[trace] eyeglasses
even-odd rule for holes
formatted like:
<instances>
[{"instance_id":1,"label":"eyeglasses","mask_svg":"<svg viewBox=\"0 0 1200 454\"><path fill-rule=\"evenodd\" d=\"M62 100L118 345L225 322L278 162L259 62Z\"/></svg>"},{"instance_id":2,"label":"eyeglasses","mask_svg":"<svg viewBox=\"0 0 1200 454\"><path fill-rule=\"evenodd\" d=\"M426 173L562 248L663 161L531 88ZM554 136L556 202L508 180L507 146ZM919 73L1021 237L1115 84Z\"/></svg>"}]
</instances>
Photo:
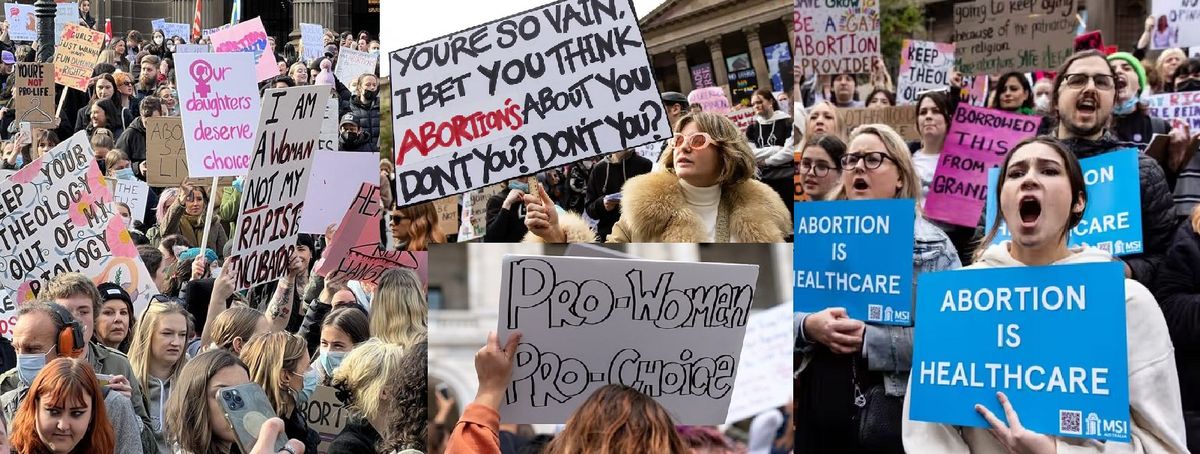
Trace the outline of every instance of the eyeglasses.
<instances>
[{"instance_id":1,"label":"eyeglasses","mask_svg":"<svg viewBox=\"0 0 1200 454\"><path fill-rule=\"evenodd\" d=\"M878 169L885 160L891 161L895 164L896 160L886 153L882 152L868 152L866 153L856 153L843 155L840 161L843 169L850 169L856 167L860 160L863 162L866 169Z\"/></svg>"},{"instance_id":2,"label":"eyeglasses","mask_svg":"<svg viewBox=\"0 0 1200 454\"><path fill-rule=\"evenodd\" d=\"M1095 74L1071 73L1064 76L1064 82L1068 87L1078 89L1085 88L1089 80L1093 81L1096 89L1104 91L1110 90L1115 88L1115 80L1113 76L1108 74Z\"/></svg>"},{"instance_id":3,"label":"eyeglasses","mask_svg":"<svg viewBox=\"0 0 1200 454\"><path fill-rule=\"evenodd\" d=\"M673 138L673 146L676 148L682 148L686 143L686 146L694 150L695 149L703 148L715 142L711 136L706 133L700 132L687 135L680 133L676 133Z\"/></svg>"},{"instance_id":4,"label":"eyeglasses","mask_svg":"<svg viewBox=\"0 0 1200 454\"><path fill-rule=\"evenodd\" d=\"M835 168L823 161L818 161L811 159L802 159L797 166L797 172L801 174L806 174L811 171L816 177L825 177L829 172Z\"/></svg>"}]
</instances>

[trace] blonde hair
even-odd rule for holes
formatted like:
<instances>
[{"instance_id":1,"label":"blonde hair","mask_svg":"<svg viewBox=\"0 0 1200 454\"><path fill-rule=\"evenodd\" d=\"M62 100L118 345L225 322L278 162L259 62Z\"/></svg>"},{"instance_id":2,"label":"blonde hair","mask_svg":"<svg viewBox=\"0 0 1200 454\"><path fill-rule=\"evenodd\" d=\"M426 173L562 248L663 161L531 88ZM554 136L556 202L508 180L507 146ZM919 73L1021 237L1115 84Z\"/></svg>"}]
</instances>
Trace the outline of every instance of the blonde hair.
<instances>
[{"instance_id":1,"label":"blonde hair","mask_svg":"<svg viewBox=\"0 0 1200 454\"><path fill-rule=\"evenodd\" d=\"M842 118L836 105L828 101L821 101L808 108L803 122L804 126L804 134L815 135L808 127L809 123L809 117L815 112L821 109L823 106L832 112L835 124L833 130L826 131L823 135L833 135L843 139L845 135ZM794 124L798 125L801 123L797 122Z\"/></svg>"},{"instance_id":2,"label":"blonde hair","mask_svg":"<svg viewBox=\"0 0 1200 454\"><path fill-rule=\"evenodd\" d=\"M891 198L902 199L908 198L915 200L919 212L921 197L921 184L916 172L911 156L903 139L896 131L889 126L882 124L867 124L856 127L851 133L851 142L860 135L869 134L876 136L884 145L886 151L896 164L902 185L901 189ZM830 200L846 200L846 187L839 183ZM843 169L844 173L853 169Z\"/></svg>"},{"instance_id":3,"label":"blonde hair","mask_svg":"<svg viewBox=\"0 0 1200 454\"><path fill-rule=\"evenodd\" d=\"M721 186L728 187L739 184L754 177L756 170L754 156L742 132L738 130L735 124L723 115L702 111L685 115L677 121L674 131L682 131L688 124L695 123L700 131L711 136L718 151L721 163L717 180ZM668 146L666 151L660 155L659 162L668 172L674 174L674 147Z\"/></svg>"},{"instance_id":4,"label":"blonde hair","mask_svg":"<svg viewBox=\"0 0 1200 454\"><path fill-rule=\"evenodd\" d=\"M219 314L213 321L211 328L211 342L220 348L232 351L234 346L234 340L240 338L245 342L252 337L263 314L255 309L243 306L233 306Z\"/></svg>"},{"instance_id":5,"label":"blonde hair","mask_svg":"<svg viewBox=\"0 0 1200 454\"><path fill-rule=\"evenodd\" d=\"M186 310L178 304L151 302L142 316L135 331L129 348L128 359L133 370L143 389L150 390L150 373L149 369L152 352L152 339L154 335L160 328L160 322L165 316L177 314L183 316L188 338L192 335ZM187 360L187 355L181 355L179 359L171 368L170 375L166 381L174 383Z\"/></svg>"},{"instance_id":6,"label":"blonde hair","mask_svg":"<svg viewBox=\"0 0 1200 454\"><path fill-rule=\"evenodd\" d=\"M1181 48L1170 48L1162 51L1157 58L1155 62L1155 69L1159 74L1160 78L1162 81L1173 80L1174 74L1167 74L1164 70L1164 66L1168 57L1175 56L1180 59L1180 67L1188 60L1188 58Z\"/></svg>"},{"instance_id":7,"label":"blonde hair","mask_svg":"<svg viewBox=\"0 0 1200 454\"><path fill-rule=\"evenodd\" d=\"M240 358L247 366L251 380L261 386L280 418L288 419L297 406L294 398L282 384L284 374L292 375L285 371L294 371L299 360L308 354L305 340L297 335L284 331L256 334L242 350ZM292 377L288 380L298 380L300 377Z\"/></svg>"},{"instance_id":8,"label":"blonde hair","mask_svg":"<svg viewBox=\"0 0 1200 454\"><path fill-rule=\"evenodd\" d=\"M389 343L395 344L407 349L427 333L427 303L422 284L416 274L411 270L403 268L392 268L381 274L375 293L370 314L370 331L373 336Z\"/></svg>"},{"instance_id":9,"label":"blonde hair","mask_svg":"<svg viewBox=\"0 0 1200 454\"><path fill-rule=\"evenodd\" d=\"M335 371L332 378L333 386L347 388L352 391L351 408L369 420L381 415L385 409L378 397L392 377L402 376L401 366L406 348L377 339L370 339L353 349ZM392 399L396 397L396 391L390 390ZM417 339L415 345L424 339Z\"/></svg>"}]
</instances>

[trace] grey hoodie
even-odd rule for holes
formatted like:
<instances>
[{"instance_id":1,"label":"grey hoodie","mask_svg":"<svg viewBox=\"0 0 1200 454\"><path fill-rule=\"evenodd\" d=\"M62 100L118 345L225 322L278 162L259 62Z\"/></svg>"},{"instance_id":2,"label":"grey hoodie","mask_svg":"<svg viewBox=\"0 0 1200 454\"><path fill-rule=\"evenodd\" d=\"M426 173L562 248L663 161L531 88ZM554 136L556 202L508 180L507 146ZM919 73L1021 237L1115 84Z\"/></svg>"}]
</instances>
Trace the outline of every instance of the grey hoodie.
<instances>
[{"instance_id":1,"label":"grey hoodie","mask_svg":"<svg viewBox=\"0 0 1200 454\"><path fill-rule=\"evenodd\" d=\"M1187 453L1179 382L1172 345L1165 320L1153 295L1138 281L1125 278L1128 372L1131 424L1131 443L1108 442L1103 444L1097 441L1058 437L1056 442L1058 454L1082 452L1127 453ZM909 419L909 398L904 401L903 438L905 449L909 452L934 453L964 453L985 454L1006 452L988 430L914 421ZM989 247L980 259L965 269L979 269L1026 266L1011 256L1008 249L1009 240ZM1112 255L1095 248L1072 249L1073 254L1053 264L1076 264L1114 261Z\"/></svg>"}]
</instances>

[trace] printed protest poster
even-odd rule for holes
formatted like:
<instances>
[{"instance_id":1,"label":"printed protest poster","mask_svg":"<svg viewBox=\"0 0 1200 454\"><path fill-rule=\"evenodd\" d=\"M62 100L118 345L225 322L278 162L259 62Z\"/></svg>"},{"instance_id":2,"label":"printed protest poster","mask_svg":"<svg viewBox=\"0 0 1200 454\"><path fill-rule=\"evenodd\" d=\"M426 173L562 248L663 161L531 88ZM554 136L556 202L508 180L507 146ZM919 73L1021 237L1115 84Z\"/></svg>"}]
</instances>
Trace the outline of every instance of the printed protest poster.
<instances>
[{"instance_id":1,"label":"printed protest poster","mask_svg":"<svg viewBox=\"0 0 1200 454\"><path fill-rule=\"evenodd\" d=\"M428 252L390 251L382 249L380 244L379 220L382 215L382 208L379 203L379 187L370 183L362 183L341 220L337 231L321 259L315 266L316 273L329 279L358 280L368 282L376 282L382 273L391 268L405 268L415 271L427 284L428 278Z\"/></svg>"},{"instance_id":2,"label":"printed protest poster","mask_svg":"<svg viewBox=\"0 0 1200 454\"><path fill-rule=\"evenodd\" d=\"M990 81L988 75L969 76L971 75L962 75L963 83L960 89L960 98L962 103L980 107L987 107Z\"/></svg>"},{"instance_id":3,"label":"printed protest poster","mask_svg":"<svg viewBox=\"0 0 1200 454\"><path fill-rule=\"evenodd\" d=\"M1024 139L1035 135L1042 119L1037 116L1030 116L961 104L955 112L924 204L926 218L963 226L976 227L988 196L987 170L1001 165L1010 147Z\"/></svg>"},{"instance_id":4,"label":"printed protest poster","mask_svg":"<svg viewBox=\"0 0 1200 454\"><path fill-rule=\"evenodd\" d=\"M564 0L390 53L397 174L397 202L406 205L449 196L553 167L671 137L671 133L631 0L621 0L605 5Z\"/></svg>"},{"instance_id":5,"label":"printed protest poster","mask_svg":"<svg viewBox=\"0 0 1200 454\"><path fill-rule=\"evenodd\" d=\"M323 27L319 24L300 23L301 37L302 59L308 61L314 60L324 55L323 34Z\"/></svg>"},{"instance_id":6,"label":"printed protest poster","mask_svg":"<svg viewBox=\"0 0 1200 454\"><path fill-rule=\"evenodd\" d=\"M229 262L238 266L236 284L238 290L277 279L286 273L289 260L295 248L314 153L319 134L324 105L330 94L328 86L312 85L280 89L270 89L265 92L248 173L245 178L236 228L237 233Z\"/></svg>"},{"instance_id":7,"label":"printed protest poster","mask_svg":"<svg viewBox=\"0 0 1200 454\"><path fill-rule=\"evenodd\" d=\"M338 151L339 145L339 136L340 124L338 98L331 96L325 107L321 128L321 132L318 143L318 151Z\"/></svg>"},{"instance_id":8,"label":"printed protest poster","mask_svg":"<svg viewBox=\"0 0 1200 454\"><path fill-rule=\"evenodd\" d=\"M995 393L1004 391L1025 428L1041 434L1128 442L1130 422L1126 329L1125 280L1121 263L1105 263L951 271L922 274L917 303L922 322L915 327L910 396L910 417L915 420L981 428L991 427L973 407L980 403L997 415L1005 415Z\"/></svg>"},{"instance_id":9,"label":"printed protest poster","mask_svg":"<svg viewBox=\"0 0 1200 454\"><path fill-rule=\"evenodd\" d=\"M72 23L65 26L61 44L55 49L53 62L54 82L77 90L86 92L87 86L92 76L92 72L105 41L106 35Z\"/></svg>"},{"instance_id":10,"label":"printed protest poster","mask_svg":"<svg viewBox=\"0 0 1200 454\"><path fill-rule=\"evenodd\" d=\"M338 224L363 183L379 184L379 155L374 153L323 151L319 151L314 154L310 178L304 199L307 203L299 228L301 233L324 234L328 225Z\"/></svg>"},{"instance_id":11,"label":"printed protest poster","mask_svg":"<svg viewBox=\"0 0 1200 454\"><path fill-rule=\"evenodd\" d=\"M37 37L36 19L34 5L29 4L5 3L6 21L9 25L9 36L12 41L29 42L35 41Z\"/></svg>"},{"instance_id":12,"label":"printed protest poster","mask_svg":"<svg viewBox=\"0 0 1200 454\"><path fill-rule=\"evenodd\" d=\"M912 40L905 39L901 52L901 62L897 86L897 104L911 104L916 102L919 93L926 91L944 89L949 85L949 76L954 67L954 44Z\"/></svg>"},{"instance_id":13,"label":"printed protest poster","mask_svg":"<svg viewBox=\"0 0 1200 454\"><path fill-rule=\"evenodd\" d=\"M713 71L711 63L704 63L697 65L690 66L690 72L693 84L696 89L711 87L715 86L715 75Z\"/></svg>"},{"instance_id":14,"label":"printed protest poster","mask_svg":"<svg viewBox=\"0 0 1200 454\"><path fill-rule=\"evenodd\" d=\"M50 78L54 75L53 63L18 63L13 67L16 74L16 82L14 86L13 106L15 110L15 123L28 122L34 126L50 125L54 122L56 109L54 83Z\"/></svg>"},{"instance_id":15,"label":"printed protest poster","mask_svg":"<svg viewBox=\"0 0 1200 454\"><path fill-rule=\"evenodd\" d=\"M454 234L458 229L460 212L461 196L457 195L433 201L441 230L447 234Z\"/></svg>"},{"instance_id":16,"label":"printed protest poster","mask_svg":"<svg viewBox=\"0 0 1200 454\"><path fill-rule=\"evenodd\" d=\"M795 0L795 18L794 22L796 45L796 74L807 75L854 73L869 73L874 58L880 57L880 11L876 0L849 0L836 2L836 6L829 6L827 2L816 0Z\"/></svg>"},{"instance_id":17,"label":"printed protest poster","mask_svg":"<svg viewBox=\"0 0 1200 454\"><path fill-rule=\"evenodd\" d=\"M147 306L151 296L158 293L152 277L143 264L121 218L114 212L113 198L95 162L94 153L85 132L80 131L0 183L0 318L0 334L10 337L18 306L33 300L53 277L66 272L80 272L97 282L117 282L131 294L137 314Z\"/></svg>"},{"instance_id":18,"label":"printed protest poster","mask_svg":"<svg viewBox=\"0 0 1200 454\"><path fill-rule=\"evenodd\" d=\"M259 82L278 75L279 71L273 52L267 52L267 35L259 17L255 18L216 32L210 36L212 48L217 53L234 53L247 52L253 55L253 66L256 75L255 82Z\"/></svg>"},{"instance_id":19,"label":"printed protest poster","mask_svg":"<svg viewBox=\"0 0 1200 454\"><path fill-rule=\"evenodd\" d=\"M912 106L895 106L880 108L858 108L838 109L838 115L845 131L850 131L859 125L879 123L889 125L907 141L916 141L921 140L921 136L916 127L916 112Z\"/></svg>"},{"instance_id":20,"label":"printed protest poster","mask_svg":"<svg viewBox=\"0 0 1200 454\"><path fill-rule=\"evenodd\" d=\"M912 256L915 204L913 199L872 200L807 202L795 204L796 250L815 251L811 254L796 256L794 267L795 271L794 312L816 312L831 307L845 307L850 318L884 324L907 326L912 325Z\"/></svg>"},{"instance_id":21,"label":"printed protest poster","mask_svg":"<svg viewBox=\"0 0 1200 454\"><path fill-rule=\"evenodd\" d=\"M693 104L700 105L705 112L710 112L720 114L727 114L731 109L731 104L729 98L725 93L725 89L722 85L721 87L715 87L699 88L692 91L687 95L688 103Z\"/></svg>"},{"instance_id":22,"label":"printed protest poster","mask_svg":"<svg viewBox=\"0 0 1200 454\"><path fill-rule=\"evenodd\" d=\"M1004 72L1030 72L1038 70L1053 70L1073 53L1076 24L1076 0L1067 0L1048 2L994 2L990 0L976 0L954 5L954 40L959 70L965 74L998 74Z\"/></svg>"},{"instance_id":23,"label":"printed protest poster","mask_svg":"<svg viewBox=\"0 0 1200 454\"><path fill-rule=\"evenodd\" d=\"M791 53L789 43L785 41L776 44L764 46L764 51L766 55L766 61L769 78L771 82L771 90L774 92L789 91L794 82L794 67ZM786 109L785 112L791 111Z\"/></svg>"},{"instance_id":24,"label":"printed protest poster","mask_svg":"<svg viewBox=\"0 0 1200 454\"><path fill-rule=\"evenodd\" d=\"M751 315L747 326L739 365L726 422L732 423L753 417L765 411L787 405L793 390L792 352L794 344L791 307L785 303Z\"/></svg>"},{"instance_id":25,"label":"printed protest poster","mask_svg":"<svg viewBox=\"0 0 1200 454\"><path fill-rule=\"evenodd\" d=\"M1140 182L1138 170L1138 149L1128 148L1079 160L1088 192L1087 204L1081 220L1077 226L1070 231L1069 246L1093 246L1116 256L1142 253L1144 248ZM1000 172L997 168L989 171L986 212L986 232L991 230L996 209L995 186ZM1011 234L1007 225L1002 223L992 244L1011 239Z\"/></svg>"},{"instance_id":26,"label":"printed protest poster","mask_svg":"<svg viewBox=\"0 0 1200 454\"><path fill-rule=\"evenodd\" d=\"M1200 130L1200 90L1199 91L1185 92L1158 94L1141 98L1148 108L1148 114L1155 117L1170 121L1172 128L1181 128L1186 125L1193 130ZM1136 141L1148 140L1139 136L1133 138Z\"/></svg>"},{"instance_id":27,"label":"printed protest poster","mask_svg":"<svg viewBox=\"0 0 1200 454\"><path fill-rule=\"evenodd\" d=\"M138 180L117 180L109 180L112 182L111 189L114 202L121 202L129 206L130 210L131 219L138 220L143 219L146 211L149 197L149 184Z\"/></svg>"},{"instance_id":28,"label":"printed protest poster","mask_svg":"<svg viewBox=\"0 0 1200 454\"><path fill-rule=\"evenodd\" d=\"M725 116L733 122L739 131L745 131L748 126L752 124L755 113L754 109L751 107L739 107L739 108L726 112Z\"/></svg>"},{"instance_id":29,"label":"printed protest poster","mask_svg":"<svg viewBox=\"0 0 1200 454\"><path fill-rule=\"evenodd\" d=\"M182 119L189 177L244 176L250 166L250 153L255 147L255 134L259 119L260 100L255 79L251 55L245 52L223 53L192 53L176 55L180 115Z\"/></svg>"},{"instance_id":30,"label":"printed protest poster","mask_svg":"<svg viewBox=\"0 0 1200 454\"><path fill-rule=\"evenodd\" d=\"M643 260L507 255L503 258L498 328L499 338L506 339L511 331L519 330L524 334L515 356L512 382L505 394L500 411L502 420L517 423L562 423L595 390L609 383L631 386L663 405L679 425L723 424L726 420L759 269L757 265L667 262Z\"/></svg>"},{"instance_id":31,"label":"printed protest poster","mask_svg":"<svg viewBox=\"0 0 1200 454\"><path fill-rule=\"evenodd\" d=\"M320 442L318 446L318 453L327 453L330 444L343 429L354 413L341 402L336 396L336 389L318 384L307 402L300 407L299 411L309 427L316 431L320 434Z\"/></svg>"},{"instance_id":32,"label":"printed protest poster","mask_svg":"<svg viewBox=\"0 0 1200 454\"><path fill-rule=\"evenodd\" d=\"M378 58L370 53L343 47L339 49L336 66L334 69L334 74L337 79L347 86L350 86L352 81L362 74L374 74Z\"/></svg>"},{"instance_id":33,"label":"printed protest poster","mask_svg":"<svg viewBox=\"0 0 1200 454\"><path fill-rule=\"evenodd\" d=\"M1152 15L1155 21L1151 34L1151 49L1165 49L1177 47L1190 47L1200 45L1200 6L1193 1L1185 0L1153 0L1152 5Z\"/></svg>"},{"instance_id":34,"label":"printed protest poster","mask_svg":"<svg viewBox=\"0 0 1200 454\"><path fill-rule=\"evenodd\" d=\"M757 75L751 64L750 58L748 54L743 53L730 57L726 58L728 85L730 91L730 95L733 105L742 106L749 106L751 97L754 91L758 89L757 82Z\"/></svg>"}]
</instances>

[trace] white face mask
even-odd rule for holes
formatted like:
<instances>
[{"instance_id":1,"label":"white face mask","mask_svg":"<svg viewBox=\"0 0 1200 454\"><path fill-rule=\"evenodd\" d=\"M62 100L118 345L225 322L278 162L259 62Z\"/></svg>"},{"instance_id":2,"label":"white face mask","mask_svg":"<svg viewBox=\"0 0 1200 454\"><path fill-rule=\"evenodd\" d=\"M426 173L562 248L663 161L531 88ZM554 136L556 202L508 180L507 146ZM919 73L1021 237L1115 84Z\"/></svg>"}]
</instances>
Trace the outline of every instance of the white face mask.
<instances>
[{"instance_id":1,"label":"white face mask","mask_svg":"<svg viewBox=\"0 0 1200 454\"><path fill-rule=\"evenodd\" d=\"M162 37L155 37L153 40L156 45L162 45L163 41L164 41Z\"/></svg>"},{"instance_id":2,"label":"white face mask","mask_svg":"<svg viewBox=\"0 0 1200 454\"><path fill-rule=\"evenodd\" d=\"M125 225L127 229L132 227L132 223L130 217L125 215L121 215L120 217L122 218Z\"/></svg>"},{"instance_id":3,"label":"white face mask","mask_svg":"<svg viewBox=\"0 0 1200 454\"><path fill-rule=\"evenodd\" d=\"M1037 110L1045 111L1049 111L1050 107L1050 96L1046 95L1040 95L1035 98L1035 106Z\"/></svg>"}]
</instances>

